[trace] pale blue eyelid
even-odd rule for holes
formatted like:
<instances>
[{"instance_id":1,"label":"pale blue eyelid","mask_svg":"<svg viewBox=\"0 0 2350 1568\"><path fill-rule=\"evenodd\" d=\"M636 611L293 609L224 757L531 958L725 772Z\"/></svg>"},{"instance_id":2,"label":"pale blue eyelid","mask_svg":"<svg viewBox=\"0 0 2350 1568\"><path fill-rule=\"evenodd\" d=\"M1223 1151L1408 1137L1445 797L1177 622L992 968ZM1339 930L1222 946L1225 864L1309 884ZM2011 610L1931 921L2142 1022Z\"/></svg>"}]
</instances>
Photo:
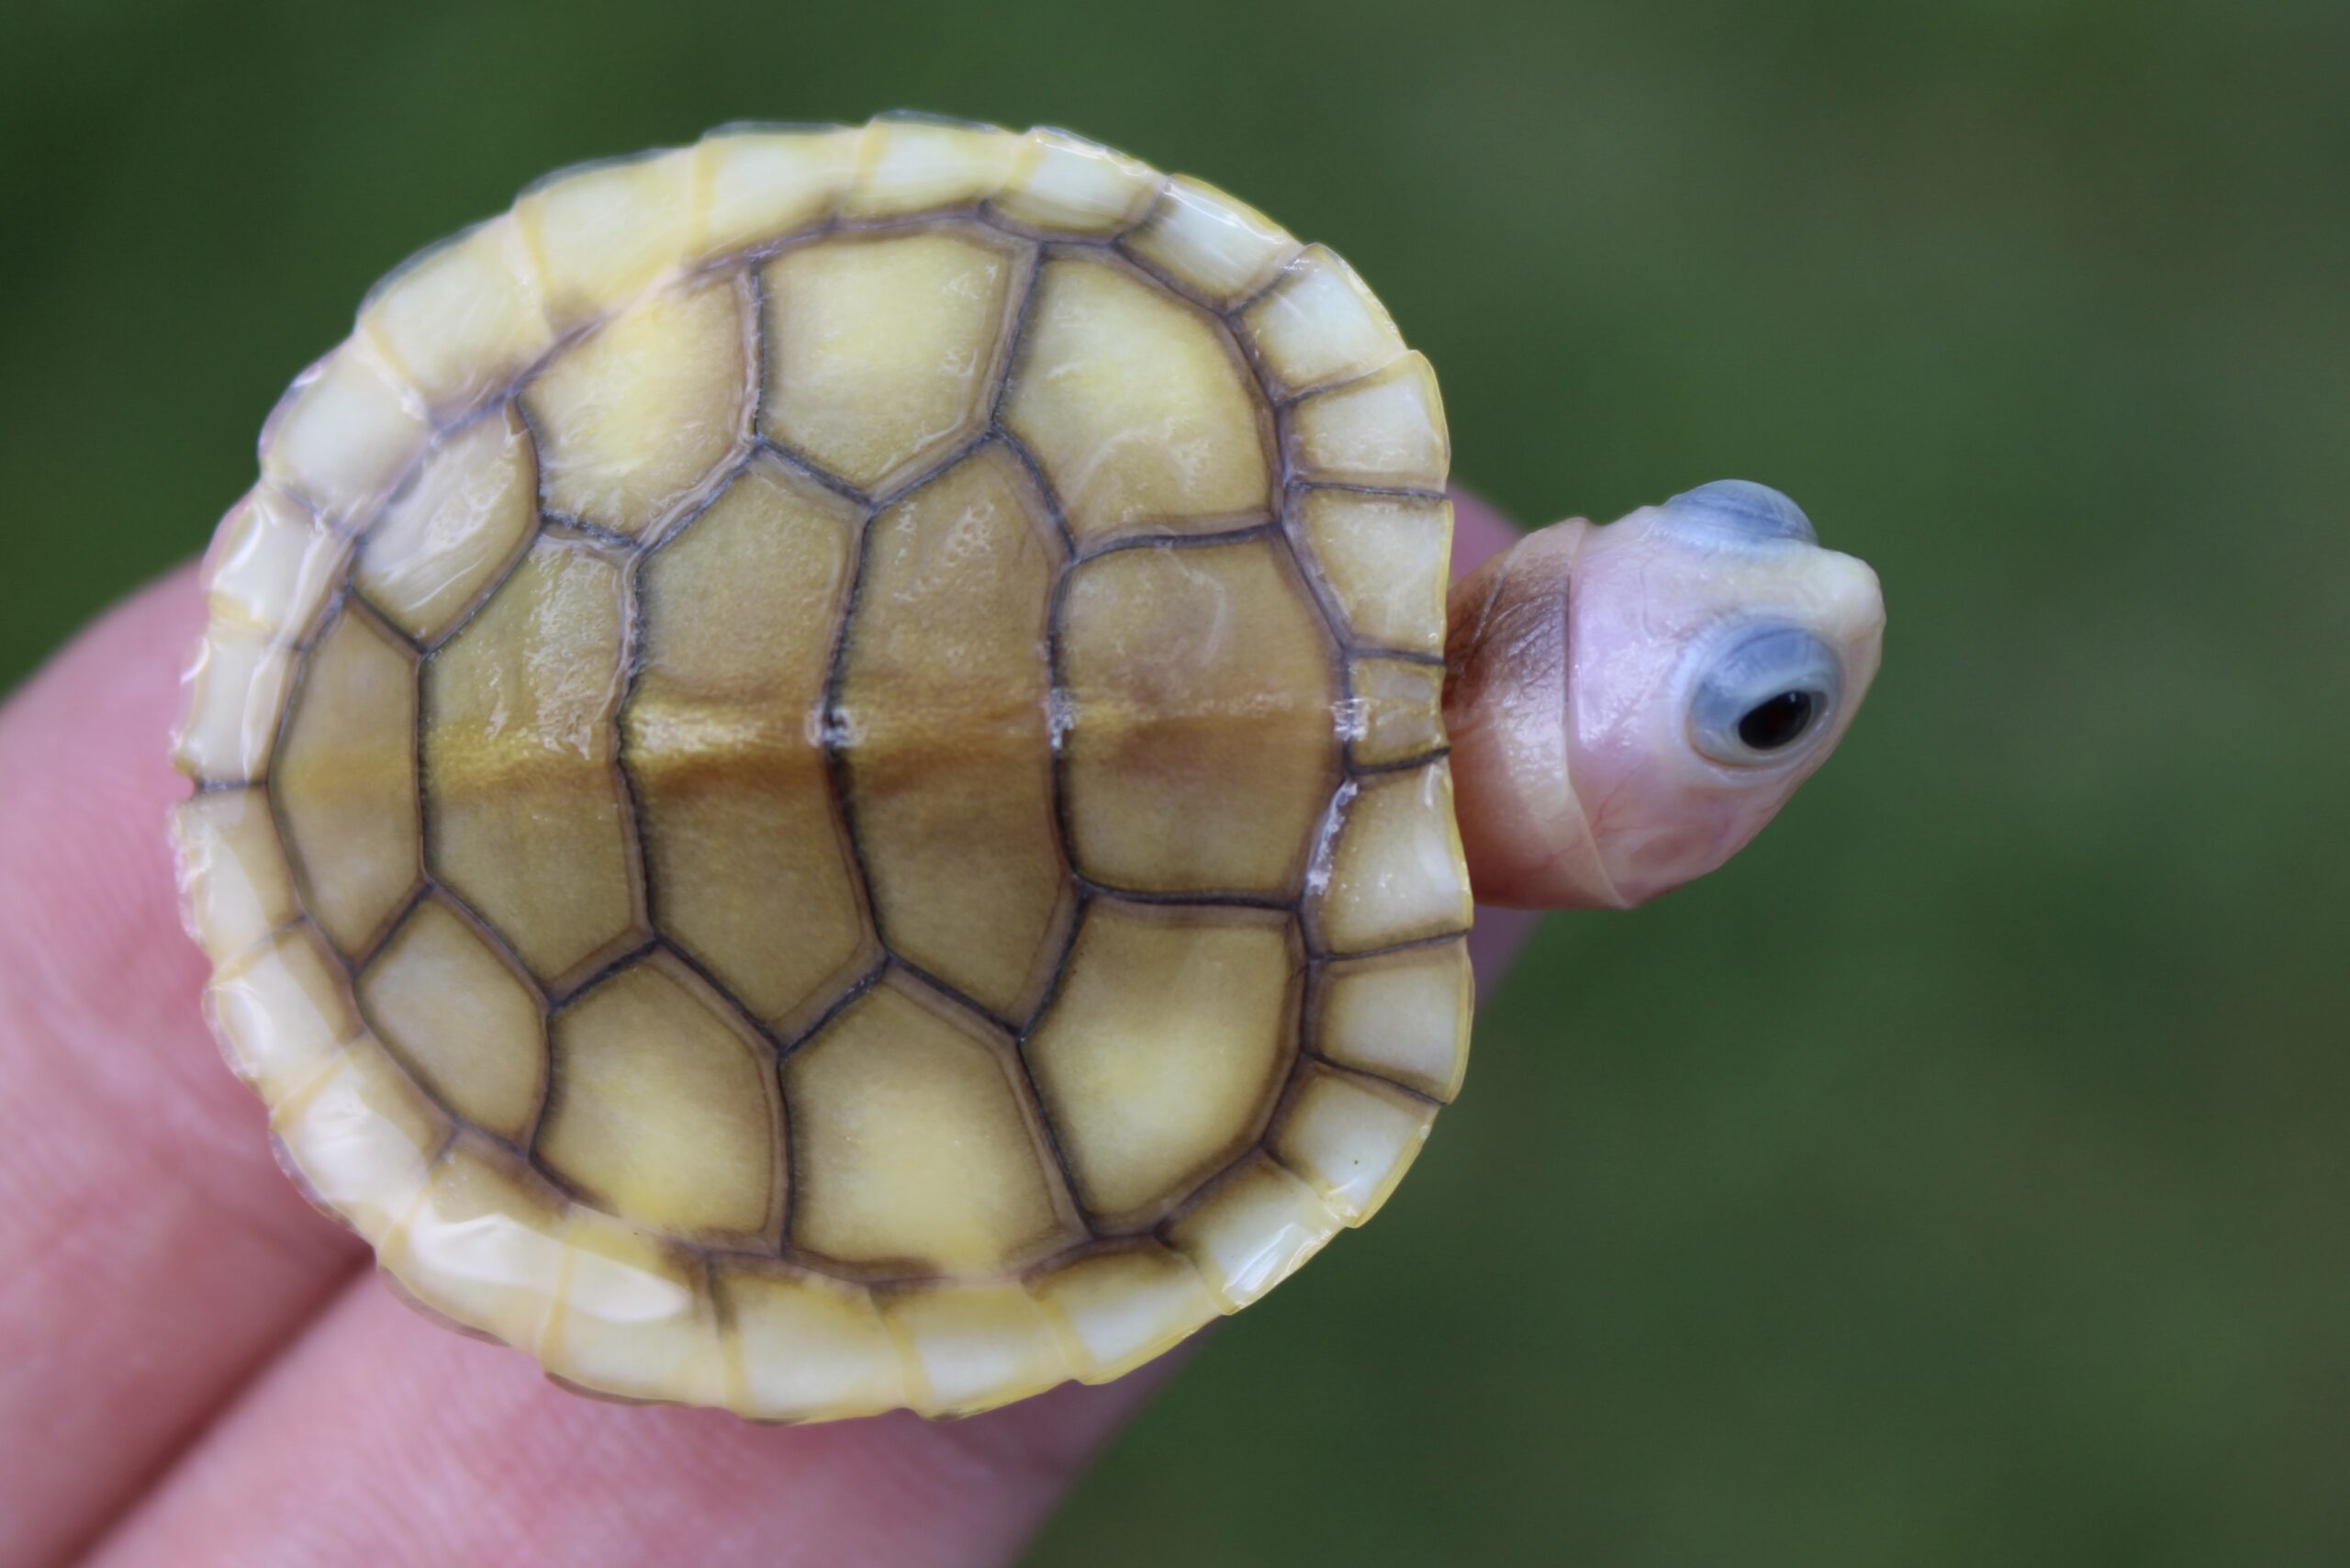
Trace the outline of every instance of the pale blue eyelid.
<instances>
[{"instance_id":1,"label":"pale blue eyelid","mask_svg":"<svg viewBox=\"0 0 2350 1568\"><path fill-rule=\"evenodd\" d=\"M1806 514L1791 498L1774 488L1750 480L1726 479L1704 484L1666 500L1663 510L1683 519L1754 539L1789 539L1817 544L1817 532Z\"/></svg>"}]
</instances>

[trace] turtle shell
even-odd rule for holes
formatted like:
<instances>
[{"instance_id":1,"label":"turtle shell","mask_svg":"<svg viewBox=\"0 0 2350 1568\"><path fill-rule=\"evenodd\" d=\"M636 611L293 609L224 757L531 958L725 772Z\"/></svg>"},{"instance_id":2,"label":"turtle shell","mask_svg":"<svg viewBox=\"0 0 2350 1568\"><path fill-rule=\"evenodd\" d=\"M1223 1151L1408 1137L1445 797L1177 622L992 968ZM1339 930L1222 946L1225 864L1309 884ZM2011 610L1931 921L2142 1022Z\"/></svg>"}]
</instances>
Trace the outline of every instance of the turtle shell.
<instances>
[{"instance_id":1,"label":"turtle shell","mask_svg":"<svg viewBox=\"0 0 2350 1568\"><path fill-rule=\"evenodd\" d=\"M1260 1294L1388 1194L1460 1081L1467 1042L1469 902L1440 722L1448 450L1433 375L1350 269L1225 196L1069 136L890 118L861 129L728 129L693 147L566 174L395 273L367 298L352 338L296 381L262 436L260 484L224 521L207 566L210 619L176 756L198 788L174 822L189 925L216 964L207 1007L232 1066L264 1096L284 1165L432 1314L530 1350L565 1382L623 1398L721 1405L767 1420L979 1409L1075 1378L1113 1378Z\"/></svg>"}]
</instances>

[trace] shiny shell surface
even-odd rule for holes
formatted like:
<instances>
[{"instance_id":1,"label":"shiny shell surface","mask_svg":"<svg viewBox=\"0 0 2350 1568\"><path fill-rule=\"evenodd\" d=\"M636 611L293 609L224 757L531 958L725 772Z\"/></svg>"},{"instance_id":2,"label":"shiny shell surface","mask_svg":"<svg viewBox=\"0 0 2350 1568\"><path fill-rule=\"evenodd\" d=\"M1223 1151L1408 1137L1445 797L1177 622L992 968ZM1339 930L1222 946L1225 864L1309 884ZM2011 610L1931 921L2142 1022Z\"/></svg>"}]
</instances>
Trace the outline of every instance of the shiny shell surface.
<instances>
[{"instance_id":1,"label":"shiny shell surface","mask_svg":"<svg viewBox=\"0 0 2350 1568\"><path fill-rule=\"evenodd\" d=\"M1073 1378L1110 1379L1259 1295L1387 1197L1460 1081L1469 1036L1469 906L1440 720L1448 447L1433 375L1346 263L1216 192L1066 135L887 118L862 129L729 129L688 148L567 173L393 274L366 300L351 338L296 382L263 433L260 483L224 520L207 563L210 617L175 755L197 788L173 822L189 926L216 964L207 1005L233 1067L265 1098L284 1164L313 1198L367 1238L398 1289L437 1316L528 1350L565 1382L621 1398L723 1406L761 1420L980 1410Z\"/></svg>"}]
</instances>

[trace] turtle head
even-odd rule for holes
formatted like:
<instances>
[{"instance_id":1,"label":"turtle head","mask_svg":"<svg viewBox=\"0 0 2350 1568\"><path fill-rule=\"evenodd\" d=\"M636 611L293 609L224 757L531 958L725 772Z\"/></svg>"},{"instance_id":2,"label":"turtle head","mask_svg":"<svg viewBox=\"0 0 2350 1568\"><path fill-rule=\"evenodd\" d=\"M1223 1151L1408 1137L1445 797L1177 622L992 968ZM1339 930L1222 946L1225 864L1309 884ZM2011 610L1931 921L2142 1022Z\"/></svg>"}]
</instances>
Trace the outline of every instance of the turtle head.
<instances>
[{"instance_id":1,"label":"turtle head","mask_svg":"<svg viewBox=\"0 0 2350 1568\"><path fill-rule=\"evenodd\" d=\"M1705 485L1604 527L1572 519L1529 536L1456 587L1450 604L1447 708L1464 845L1481 901L1528 907L1633 906L1717 868L1751 840L1838 745L1877 669L1885 612L1875 574L1861 561L1820 546L1807 517L1780 492L1732 479Z\"/></svg>"}]
</instances>

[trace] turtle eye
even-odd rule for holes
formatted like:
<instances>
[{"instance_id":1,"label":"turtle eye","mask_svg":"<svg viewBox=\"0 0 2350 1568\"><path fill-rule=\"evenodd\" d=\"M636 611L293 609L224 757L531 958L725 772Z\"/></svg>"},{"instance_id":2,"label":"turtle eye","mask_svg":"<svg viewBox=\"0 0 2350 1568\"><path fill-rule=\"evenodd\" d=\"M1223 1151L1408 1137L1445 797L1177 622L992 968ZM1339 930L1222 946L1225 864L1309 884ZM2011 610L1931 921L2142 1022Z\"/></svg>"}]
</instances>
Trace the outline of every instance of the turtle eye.
<instances>
[{"instance_id":1,"label":"turtle eye","mask_svg":"<svg viewBox=\"0 0 2350 1568\"><path fill-rule=\"evenodd\" d=\"M1689 724L1693 745L1710 760L1734 767L1764 767L1800 754L1824 731L1841 689L1841 668L1833 651L1818 637L1799 628L1778 626L1752 631L1724 644L1701 670L1690 700Z\"/></svg>"}]
</instances>

